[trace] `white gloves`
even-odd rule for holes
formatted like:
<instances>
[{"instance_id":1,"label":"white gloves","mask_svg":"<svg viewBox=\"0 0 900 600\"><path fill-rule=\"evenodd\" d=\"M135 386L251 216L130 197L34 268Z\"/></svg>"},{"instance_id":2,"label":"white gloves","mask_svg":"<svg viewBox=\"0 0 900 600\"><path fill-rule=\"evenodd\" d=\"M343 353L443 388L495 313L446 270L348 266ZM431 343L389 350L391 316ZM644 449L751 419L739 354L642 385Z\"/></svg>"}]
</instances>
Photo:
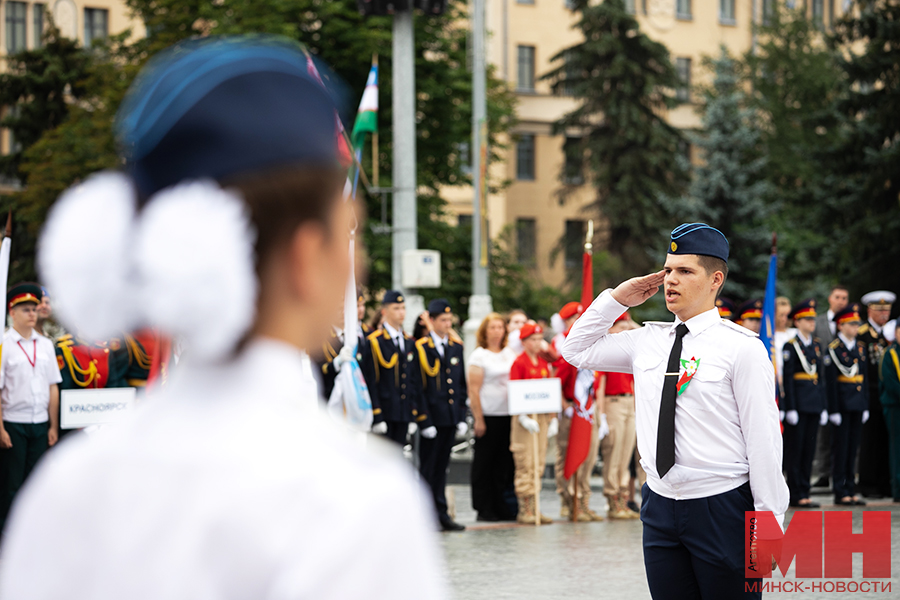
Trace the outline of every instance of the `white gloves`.
<instances>
[{"instance_id":1,"label":"white gloves","mask_svg":"<svg viewBox=\"0 0 900 600\"><path fill-rule=\"evenodd\" d=\"M383 435L387 433L388 427L386 422L382 421L382 422L377 423L372 426L372 433Z\"/></svg>"},{"instance_id":2,"label":"white gloves","mask_svg":"<svg viewBox=\"0 0 900 600\"><path fill-rule=\"evenodd\" d=\"M463 421L457 424L457 435L462 436L463 436L467 433L468 429L468 424L464 421Z\"/></svg>"},{"instance_id":3,"label":"white gloves","mask_svg":"<svg viewBox=\"0 0 900 600\"><path fill-rule=\"evenodd\" d=\"M797 425L799 419L799 415L797 410L791 410L786 412L786 420L785 418L787 424L792 426Z\"/></svg>"},{"instance_id":4,"label":"white gloves","mask_svg":"<svg viewBox=\"0 0 900 600\"><path fill-rule=\"evenodd\" d=\"M564 416L568 418L572 418L574 414L574 406L569 406L562 412L564 412Z\"/></svg>"},{"instance_id":5,"label":"white gloves","mask_svg":"<svg viewBox=\"0 0 900 600\"><path fill-rule=\"evenodd\" d=\"M819 425L821 426L825 426L827 424L828 420L828 414L827 410L823 410L820 415Z\"/></svg>"},{"instance_id":6,"label":"white gloves","mask_svg":"<svg viewBox=\"0 0 900 600\"><path fill-rule=\"evenodd\" d=\"M868 410L864 410L862 414L862 424L864 424L868 421L870 414Z\"/></svg>"},{"instance_id":7,"label":"white gloves","mask_svg":"<svg viewBox=\"0 0 900 600\"><path fill-rule=\"evenodd\" d=\"M840 426L842 421L842 418L840 413L834 413L829 415L829 421L835 426Z\"/></svg>"},{"instance_id":8,"label":"white gloves","mask_svg":"<svg viewBox=\"0 0 900 600\"><path fill-rule=\"evenodd\" d=\"M606 414L601 413L599 418L600 418L599 430L598 435L600 440L606 437L610 432Z\"/></svg>"},{"instance_id":9,"label":"white gloves","mask_svg":"<svg viewBox=\"0 0 900 600\"><path fill-rule=\"evenodd\" d=\"M559 431L559 423L557 418L553 418L548 427L547 436L548 438L553 437L557 435Z\"/></svg>"},{"instance_id":10,"label":"white gloves","mask_svg":"<svg viewBox=\"0 0 900 600\"><path fill-rule=\"evenodd\" d=\"M355 358L355 353L353 348L349 345L345 345L334 359L333 364L336 370L339 371L342 365L343 364Z\"/></svg>"},{"instance_id":11,"label":"white gloves","mask_svg":"<svg viewBox=\"0 0 900 600\"><path fill-rule=\"evenodd\" d=\"M434 439L437 434L437 430L435 426L431 426L421 430L421 436L427 439Z\"/></svg>"},{"instance_id":12,"label":"white gloves","mask_svg":"<svg viewBox=\"0 0 900 600\"><path fill-rule=\"evenodd\" d=\"M538 433L540 429L538 422L524 414L518 416L518 420L521 426L527 431L531 433Z\"/></svg>"},{"instance_id":13,"label":"white gloves","mask_svg":"<svg viewBox=\"0 0 900 600\"><path fill-rule=\"evenodd\" d=\"M785 419L786 415L785 411L779 411L779 420L783 422Z\"/></svg>"},{"instance_id":14,"label":"white gloves","mask_svg":"<svg viewBox=\"0 0 900 600\"><path fill-rule=\"evenodd\" d=\"M408 425L408 435L412 436L413 435L414 435L418 428L417 424L414 422L410 422Z\"/></svg>"}]
</instances>

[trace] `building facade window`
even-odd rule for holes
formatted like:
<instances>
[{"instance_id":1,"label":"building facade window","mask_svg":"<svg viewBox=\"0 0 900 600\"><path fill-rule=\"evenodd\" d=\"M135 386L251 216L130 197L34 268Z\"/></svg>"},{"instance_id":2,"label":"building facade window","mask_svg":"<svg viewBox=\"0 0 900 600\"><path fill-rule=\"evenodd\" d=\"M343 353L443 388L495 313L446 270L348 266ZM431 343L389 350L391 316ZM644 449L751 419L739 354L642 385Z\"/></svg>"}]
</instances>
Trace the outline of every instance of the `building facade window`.
<instances>
[{"instance_id":1,"label":"building facade window","mask_svg":"<svg viewBox=\"0 0 900 600\"><path fill-rule=\"evenodd\" d=\"M676 90L676 99L682 102L690 102L691 96L691 58L679 57L676 60L676 68L681 84Z\"/></svg>"},{"instance_id":2,"label":"building facade window","mask_svg":"<svg viewBox=\"0 0 900 600\"><path fill-rule=\"evenodd\" d=\"M825 24L825 0L812 0L812 20L815 25L823 28Z\"/></svg>"},{"instance_id":3,"label":"building facade window","mask_svg":"<svg viewBox=\"0 0 900 600\"><path fill-rule=\"evenodd\" d=\"M472 215L464 214L458 214L458 227L464 230L468 229L471 230L473 223L473 219Z\"/></svg>"},{"instance_id":4,"label":"building facade window","mask_svg":"<svg viewBox=\"0 0 900 600\"><path fill-rule=\"evenodd\" d=\"M563 146L565 160L563 178L565 184L570 185L580 185L584 183L583 166L583 148L581 138L575 137L567 137Z\"/></svg>"},{"instance_id":5,"label":"building facade window","mask_svg":"<svg viewBox=\"0 0 900 600\"><path fill-rule=\"evenodd\" d=\"M516 3L519 4L533 5L536 2L533 0L516 0Z\"/></svg>"},{"instance_id":6,"label":"building facade window","mask_svg":"<svg viewBox=\"0 0 900 600\"><path fill-rule=\"evenodd\" d=\"M565 227L564 248L565 258L565 267L569 269L580 267L582 264L582 259L585 237L585 222L582 220L565 220Z\"/></svg>"},{"instance_id":7,"label":"building facade window","mask_svg":"<svg viewBox=\"0 0 900 600\"><path fill-rule=\"evenodd\" d=\"M676 18L683 20L692 20L692 4L691 0L676 0Z\"/></svg>"},{"instance_id":8,"label":"building facade window","mask_svg":"<svg viewBox=\"0 0 900 600\"><path fill-rule=\"evenodd\" d=\"M33 42L33 48L41 48L43 45L42 35L44 30L44 16L46 8L45 4L39 3L32 4Z\"/></svg>"},{"instance_id":9,"label":"building facade window","mask_svg":"<svg viewBox=\"0 0 900 600\"><path fill-rule=\"evenodd\" d=\"M762 16L763 24L766 25L772 24L771 23L776 10L776 0L763 0L762 5Z\"/></svg>"},{"instance_id":10,"label":"building facade window","mask_svg":"<svg viewBox=\"0 0 900 600\"><path fill-rule=\"evenodd\" d=\"M108 10L104 9L84 8L84 46L87 47L91 46L95 40L105 39L108 35Z\"/></svg>"},{"instance_id":11,"label":"building facade window","mask_svg":"<svg viewBox=\"0 0 900 600\"><path fill-rule=\"evenodd\" d=\"M720 0L720 7L719 13L720 23L730 25L736 25L735 6L735 0Z\"/></svg>"},{"instance_id":12,"label":"building facade window","mask_svg":"<svg viewBox=\"0 0 900 600\"><path fill-rule=\"evenodd\" d=\"M535 46L519 45L517 49L517 59L518 63L517 75L517 91L533 92L535 84Z\"/></svg>"},{"instance_id":13,"label":"building facade window","mask_svg":"<svg viewBox=\"0 0 900 600\"><path fill-rule=\"evenodd\" d=\"M517 255L518 263L531 266L536 265L536 220L532 218L518 218L516 222L516 233Z\"/></svg>"},{"instance_id":14,"label":"building facade window","mask_svg":"<svg viewBox=\"0 0 900 600\"><path fill-rule=\"evenodd\" d=\"M7 53L12 54L26 49L26 24L27 4L24 2L17 2L9 1L5 3L5 25L6 47Z\"/></svg>"},{"instance_id":15,"label":"building facade window","mask_svg":"<svg viewBox=\"0 0 900 600\"><path fill-rule=\"evenodd\" d=\"M627 11L631 14L636 14L636 0L625 0L625 6Z\"/></svg>"},{"instance_id":16,"label":"building facade window","mask_svg":"<svg viewBox=\"0 0 900 600\"><path fill-rule=\"evenodd\" d=\"M519 180L535 180L535 134L520 134L517 142L516 151L516 178Z\"/></svg>"}]
</instances>

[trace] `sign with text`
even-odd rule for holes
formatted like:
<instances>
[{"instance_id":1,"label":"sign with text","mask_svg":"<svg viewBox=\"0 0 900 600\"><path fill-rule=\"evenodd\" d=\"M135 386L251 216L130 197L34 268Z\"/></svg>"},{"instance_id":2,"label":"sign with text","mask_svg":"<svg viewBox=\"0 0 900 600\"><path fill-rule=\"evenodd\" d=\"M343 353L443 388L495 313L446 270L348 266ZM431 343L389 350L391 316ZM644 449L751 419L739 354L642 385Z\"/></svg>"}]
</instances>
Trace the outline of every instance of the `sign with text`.
<instances>
[{"instance_id":1,"label":"sign with text","mask_svg":"<svg viewBox=\"0 0 900 600\"><path fill-rule=\"evenodd\" d=\"M133 409L135 402L136 389L131 387L123 388L95 389L62 390L60 400L61 416L60 429L75 429L114 422Z\"/></svg>"},{"instance_id":2,"label":"sign with text","mask_svg":"<svg viewBox=\"0 0 900 600\"><path fill-rule=\"evenodd\" d=\"M561 409L561 383L559 378L510 380L508 386L509 415L558 413Z\"/></svg>"}]
</instances>

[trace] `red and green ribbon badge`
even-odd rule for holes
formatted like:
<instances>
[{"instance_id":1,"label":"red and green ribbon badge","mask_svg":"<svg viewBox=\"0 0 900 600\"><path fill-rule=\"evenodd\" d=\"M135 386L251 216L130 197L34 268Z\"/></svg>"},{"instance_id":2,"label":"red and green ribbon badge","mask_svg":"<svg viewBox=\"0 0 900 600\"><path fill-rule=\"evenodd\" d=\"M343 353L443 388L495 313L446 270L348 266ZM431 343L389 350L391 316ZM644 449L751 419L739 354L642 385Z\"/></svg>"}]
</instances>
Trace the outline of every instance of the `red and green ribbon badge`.
<instances>
[{"instance_id":1,"label":"red and green ribbon badge","mask_svg":"<svg viewBox=\"0 0 900 600\"><path fill-rule=\"evenodd\" d=\"M685 370L681 375L677 383L677 395L680 396L685 392L694 376L699 368L700 360L693 357L689 360L680 360L682 366Z\"/></svg>"}]
</instances>

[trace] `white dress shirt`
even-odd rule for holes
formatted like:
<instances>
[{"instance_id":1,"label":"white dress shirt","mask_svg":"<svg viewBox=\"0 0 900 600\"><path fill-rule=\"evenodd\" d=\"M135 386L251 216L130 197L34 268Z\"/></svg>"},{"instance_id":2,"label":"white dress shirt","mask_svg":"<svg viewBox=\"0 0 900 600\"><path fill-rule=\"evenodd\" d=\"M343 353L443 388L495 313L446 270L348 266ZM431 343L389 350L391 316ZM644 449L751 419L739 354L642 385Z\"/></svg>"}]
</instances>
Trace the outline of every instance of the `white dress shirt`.
<instances>
[{"instance_id":1,"label":"white dress shirt","mask_svg":"<svg viewBox=\"0 0 900 600\"><path fill-rule=\"evenodd\" d=\"M2 354L0 361L0 401L2 401L2 420L8 422L34 424L46 423L49 419L50 386L61 382L62 380L52 341L33 330L30 338L25 338L12 327L3 335Z\"/></svg>"},{"instance_id":2,"label":"white dress shirt","mask_svg":"<svg viewBox=\"0 0 900 600\"><path fill-rule=\"evenodd\" d=\"M0 563L0 599L46 600L70 597L97 600L291 600L300 598L377 599L445 598L445 584L440 569L433 511L411 469L394 450L374 438L365 448L302 396L311 392L303 386L299 351L276 341L254 340L234 361L210 368L184 364L152 402L144 403L128 420L90 436L74 434L45 457L16 500L5 536Z\"/></svg>"},{"instance_id":3,"label":"white dress shirt","mask_svg":"<svg viewBox=\"0 0 900 600\"><path fill-rule=\"evenodd\" d=\"M402 331L394 328L386 322L382 325L396 345L398 343L398 348L401 353L405 352L404 335Z\"/></svg>"},{"instance_id":4,"label":"white dress shirt","mask_svg":"<svg viewBox=\"0 0 900 600\"><path fill-rule=\"evenodd\" d=\"M444 357L444 347L448 344L449 336L443 337L438 336L433 330L430 334L439 353L442 358Z\"/></svg>"},{"instance_id":5,"label":"white dress shirt","mask_svg":"<svg viewBox=\"0 0 900 600\"><path fill-rule=\"evenodd\" d=\"M829 308L826 313L828 325L831 332L832 336L836 336L836 324L833 319L836 313Z\"/></svg>"},{"instance_id":6,"label":"white dress shirt","mask_svg":"<svg viewBox=\"0 0 900 600\"><path fill-rule=\"evenodd\" d=\"M773 365L765 348L754 333L720 318L715 307L685 322L689 332L683 337L682 360L699 359L699 367L685 392L676 399L675 430L675 464L662 479L656 469L657 432L663 382L679 319L672 323L647 323L640 329L608 334L613 322L628 308L616 302L608 289L600 295L573 326L562 349L563 358L575 367L634 374L635 382L637 440L649 487L656 493L672 499L694 499L723 493L740 486L749 480L756 510L772 512L781 525L789 500L788 489L781 472L782 440L775 397Z\"/></svg>"}]
</instances>

